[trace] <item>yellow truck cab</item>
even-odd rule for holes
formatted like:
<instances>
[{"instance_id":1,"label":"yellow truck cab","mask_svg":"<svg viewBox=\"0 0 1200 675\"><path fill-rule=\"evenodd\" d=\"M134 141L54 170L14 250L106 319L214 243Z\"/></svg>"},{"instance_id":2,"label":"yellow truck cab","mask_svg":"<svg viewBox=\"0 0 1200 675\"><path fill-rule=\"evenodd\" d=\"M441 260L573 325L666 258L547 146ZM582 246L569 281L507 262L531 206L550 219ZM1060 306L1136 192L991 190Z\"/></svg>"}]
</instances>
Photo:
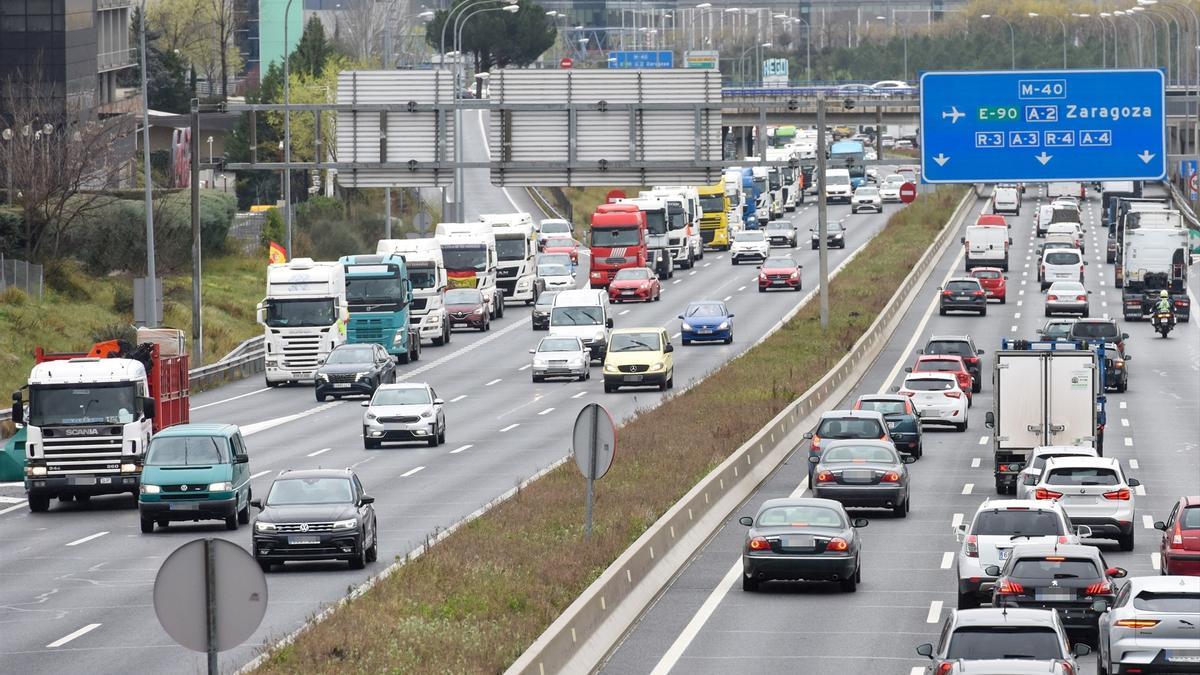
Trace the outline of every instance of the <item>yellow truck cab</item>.
<instances>
[{"instance_id":1,"label":"yellow truck cab","mask_svg":"<svg viewBox=\"0 0 1200 675\"><path fill-rule=\"evenodd\" d=\"M624 328L611 331L603 367L605 393L611 393L624 386L655 386L664 391L673 387L673 347L665 330L660 327Z\"/></svg>"},{"instance_id":2,"label":"yellow truck cab","mask_svg":"<svg viewBox=\"0 0 1200 675\"><path fill-rule=\"evenodd\" d=\"M715 185L701 186L697 188L699 195L702 212L701 223L701 233L704 247L717 250L728 250L731 242L728 213L730 206L729 198L726 194L724 181Z\"/></svg>"}]
</instances>

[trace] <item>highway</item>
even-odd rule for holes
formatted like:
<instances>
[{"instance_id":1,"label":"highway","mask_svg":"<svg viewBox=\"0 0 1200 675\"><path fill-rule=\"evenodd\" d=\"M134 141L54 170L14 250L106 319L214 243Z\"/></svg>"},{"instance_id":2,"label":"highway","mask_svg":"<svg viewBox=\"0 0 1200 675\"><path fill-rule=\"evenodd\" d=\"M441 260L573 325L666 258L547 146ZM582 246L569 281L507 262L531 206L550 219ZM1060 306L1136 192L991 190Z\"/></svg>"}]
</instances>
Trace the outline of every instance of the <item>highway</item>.
<instances>
[{"instance_id":1,"label":"highway","mask_svg":"<svg viewBox=\"0 0 1200 675\"><path fill-rule=\"evenodd\" d=\"M262 498L274 474L289 468L353 467L376 502L381 548L379 561L356 573L341 563L294 564L268 575L269 607L262 625L247 643L220 656L223 669L231 670L253 659L261 645L283 636L394 560L567 454L571 425L578 409L588 402L603 402L619 420L658 403L663 394L646 390L604 395L600 377L584 383L530 383L528 351L544 333L531 331L528 308L512 305L489 333L457 332L448 347L424 350L420 362L401 368L402 379L430 382L446 402L447 444L438 448L393 446L366 452L360 439L361 408L356 400L316 403L309 387L266 388L257 376L192 397L192 421L238 423L248 441L254 494ZM6 544L0 549L0 664L10 673L125 672L161 673L204 672L204 657L176 645L159 627L150 598L157 568L173 550L196 537L223 537L249 549L250 528L228 533L221 523L177 524L149 535L140 534L132 497L96 497L88 504L54 502L48 513L32 514L20 501L23 489L11 484L0 489L0 536ZM710 252L692 271L680 270L664 286L662 303L615 306L616 326L661 325L678 334L677 315L691 299L725 299L737 314L734 344L686 347L676 351L677 392L750 347L816 287L817 253L808 249L808 228L817 222L812 201L789 218L798 224L801 246L794 251L804 267L804 293L757 293L754 265L731 267L726 255ZM875 234L898 207L888 204L883 215L849 215L848 206L830 207L831 220L846 219L849 248L831 252L831 270ZM492 188L484 175L470 175L469 213L534 210L524 194ZM466 126L468 157L484 144L475 142L480 126ZM577 277L587 283L586 263Z\"/></svg>"},{"instance_id":2,"label":"highway","mask_svg":"<svg viewBox=\"0 0 1200 675\"><path fill-rule=\"evenodd\" d=\"M917 644L936 641L941 622L956 602L955 557L959 548L951 528L972 516L980 501L994 496L990 436L982 421L992 404L991 357L1003 338L1030 338L1043 321L1043 298L1036 280L1036 241L1032 236L1037 197L1032 187L1013 226L1014 250L1006 304L991 303L986 317L962 315L937 316L936 288L951 275L962 274L962 246L953 245L939 261L912 310L853 393L829 409L850 407L859 394L892 390L930 335L970 334L984 353L985 384L969 413L970 428L964 433L926 428L923 459L910 466L913 510L903 521L881 511L851 510L852 514L871 518L864 535L862 582L856 594L843 594L835 584L768 584L758 593L743 593L738 582L745 529L736 518L753 514L765 499L807 494L806 443L800 444L800 430L786 441L801 448L742 505L686 566L608 658L602 670L605 674L772 672L898 674L921 673L929 661L913 651ZM1129 334L1130 386L1127 394L1108 393L1105 455L1120 458L1128 476L1140 478L1144 488L1136 489L1136 549L1126 554L1107 541L1100 546L1108 563L1126 568L1131 576L1157 574L1159 533L1150 524L1163 518L1180 495L1200 493L1200 325L1183 323L1164 341L1144 322L1121 324ZM1112 265L1104 264L1105 234L1100 226L1098 195L1090 190L1086 205L1087 287L1093 290L1091 316L1120 316L1120 291L1112 288ZM1083 657L1084 673L1096 673L1094 656ZM1193 275L1190 288L1194 304L1198 285Z\"/></svg>"}]
</instances>

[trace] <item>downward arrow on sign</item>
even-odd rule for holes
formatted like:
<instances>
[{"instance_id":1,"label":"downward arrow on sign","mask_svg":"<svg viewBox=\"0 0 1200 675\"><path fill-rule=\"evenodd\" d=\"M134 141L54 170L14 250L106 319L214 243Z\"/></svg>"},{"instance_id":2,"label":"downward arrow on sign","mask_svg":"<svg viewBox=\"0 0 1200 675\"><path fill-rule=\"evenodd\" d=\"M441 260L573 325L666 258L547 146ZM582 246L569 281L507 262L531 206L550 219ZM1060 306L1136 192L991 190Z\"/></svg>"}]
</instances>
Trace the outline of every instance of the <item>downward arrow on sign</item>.
<instances>
[{"instance_id":1,"label":"downward arrow on sign","mask_svg":"<svg viewBox=\"0 0 1200 675\"><path fill-rule=\"evenodd\" d=\"M946 156L942 153L940 153L936 156L931 158L940 166L944 166L945 163L949 161L950 157Z\"/></svg>"},{"instance_id":2,"label":"downward arrow on sign","mask_svg":"<svg viewBox=\"0 0 1200 675\"><path fill-rule=\"evenodd\" d=\"M1154 153L1150 153L1148 150L1144 150L1141 154L1137 155L1143 162L1148 164L1156 155Z\"/></svg>"},{"instance_id":3,"label":"downward arrow on sign","mask_svg":"<svg viewBox=\"0 0 1200 675\"><path fill-rule=\"evenodd\" d=\"M1044 166L1052 159L1052 155L1048 155L1044 150L1040 155L1034 157Z\"/></svg>"}]
</instances>

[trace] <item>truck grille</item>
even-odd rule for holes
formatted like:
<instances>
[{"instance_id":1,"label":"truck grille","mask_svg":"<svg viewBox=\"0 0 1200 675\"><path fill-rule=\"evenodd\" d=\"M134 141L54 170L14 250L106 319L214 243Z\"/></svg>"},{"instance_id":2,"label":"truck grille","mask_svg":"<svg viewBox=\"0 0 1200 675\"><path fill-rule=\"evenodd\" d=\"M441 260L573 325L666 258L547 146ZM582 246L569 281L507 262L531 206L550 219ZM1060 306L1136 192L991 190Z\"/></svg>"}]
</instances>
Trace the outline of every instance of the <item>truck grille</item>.
<instances>
[{"instance_id":1,"label":"truck grille","mask_svg":"<svg viewBox=\"0 0 1200 675\"><path fill-rule=\"evenodd\" d=\"M640 364L636 364L632 365L622 365L618 367L618 371L625 373L638 373L647 371L650 367L648 365Z\"/></svg>"},{"instance_id":2,"label":"truck grille","mask_svg":"<svg viewBox=\"0 0 1200 675\"><path fill-rule=\"evenodd\" d=\"M517 276L520 269L519 267L500 267L497 271L497 278L514 278Z\"/></svg>"},{"instance_id":3,"label":"truck grille","mask_svg":"<svg viewBox=\"0 0 1200 675\"><path fill-rule=\"evenodd\" d=\"M709 229L702 226L701 235L704 243L710 243L714 240L716 231L714 226L714 229Z\"/></svg>"},{"instance_id":4,"label":"truck grille","mask_svg":"<svg viewBox=\"0 0 1200 675\"><path fill-rule=\"evenodd\" d=\"M770 280L787 280L790 275L785 273L786 274L770 274L766 276Z\"/></svg>"},{"instance_id":5,"label":"truck grille","mask_svg":"<svg viewBox=\"0 0 1200 675\"><path fill-rule=\"evenodd\" d=\"M318 532L331 532L333 529L333 522L323 522L321 523L309 523L305 524L295 523L276 524L277 531L283 533Z\"/></svg>"},{"instance_id":6,"label":"truck grille","mask_svg":"<svg viewBox=\"0 0 1200 675\"><path fill-rule=\"evenodd\" d=\"M497 279L497 285L505 296L512 296L515 292L517 281L514 277L510 279Z\"/></svg>"},{"instance_id":7,"label":"truck grille","mask_svg":"<svg viewBox=\"0 0 1200 675\"><path fill-rule=\"evenodd\" d=\"M410 304L410 310L413 312L422 312L426 310L428 298L413 298Z\"/></svg>"},{"instance_id":8,"label":"truck grille","mask_svg":"<svg viewBox=\"0 0 1200 675\"><path fill-rule=\"evenodd\" d=\"M283 361L283 367L288 369L313 370L317 367L317 363L321 340L321 334L313 334L310 335L284 336L282 341Z\"/></svg>"},{"instance_id":9,"label":"truck grille","mask_svg":"<svg viewBox=\"0 0 1200 675\"><path fill-rule=\"evenodd\" d=\"M387 330L384 319L370 319L358 318L351 320L348 330L348 336L352 336L352 341L357 343L370 342L382 342L385 338L385 334Z\"/></svg>"},{"instance_id":10,"label":"truck grille","mask_svg":"<svg viewBox=\"0 0 1200 675\"><path fill-rule=\"evenodd\" d=\"M103 435L89 436L51 436L52 432L62 434L62 430L45 429L42 447L50 475L77 474L119 474L122 450L122 439L119 428L100 430Z\"/></svg>"},{"instance_id":11,"label":"truck grille","mask_svg":"<svg viewBox=\"0 0 1200 675\"><path fill-rule=\"evenodd\" d=\"M627 258L623 257L609 257L604 260L605 263L609 265L619 265L623 264L627 262Z\"/></svg>"}]
</instances>

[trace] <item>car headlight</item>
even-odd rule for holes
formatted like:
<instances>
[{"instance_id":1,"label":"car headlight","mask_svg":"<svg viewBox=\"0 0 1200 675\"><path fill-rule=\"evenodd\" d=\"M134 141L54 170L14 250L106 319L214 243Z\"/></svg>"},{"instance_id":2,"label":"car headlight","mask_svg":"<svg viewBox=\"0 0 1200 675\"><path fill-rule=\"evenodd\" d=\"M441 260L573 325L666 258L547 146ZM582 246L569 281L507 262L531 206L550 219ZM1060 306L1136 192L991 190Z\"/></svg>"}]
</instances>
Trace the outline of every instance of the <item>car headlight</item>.
<instances>
[{"instance_id":1,"label":"car headlight","mask_svg":"<svg viewBox=\"0 0 1200 675\"><path fill-rule=\"evenodd\" d=\"M356 528L358 524L357 517L340 521L335 521L332 526L333 530L347 530Z\"/></svg>"},{"instance_id":2,"label":"car headlight","mask_svg":"<svg viewBox=\"0 0 1200 675\"><path fill-rule=\"evenodd\" d=\"M842 239L844 234L838 233L832 236L835 239Z\"/></svg>"},{"instance_id":3,"label":"car headlight","mask_svg":"<svg viewBox=\"0 0 1200 675\"><path fill-rule=\"evenodd\" d=\"M360 372L355 374L355 381L359 381L359 380L368 378L371 374L368 372Z\"/></svg>"},{"instance_id":4,"label":"car headlight","mask_svg":"<svg viewBox=\"0 0 1200 675\"><path fill-rule=\"evenodd\" d=\"M161 491L161 487L157 485L143 484L139 487L140 494L159 494Z\"/></svg>"},{"instance_id":5,"label":"car headlight","mask_svg":"<svg viewBox=\"0 0 1200 675\"><path fill-rule=\"evenodd\" d=\"M725 330L729 328L729 323L730 322L727 321L723 322L718 326L718 330Z\"/></svg>"},{"instance_id":6,"label":"car headlight","mask_svg":"<svg viewBox=\"0 0 1200 675\"><path fill-rule=\"evenodd\" d=\"M484 309L483 307L479 307L471 312L471 316L481 315L483 313Z\"/></svg>"},{"instance_id":7,"label":"car headlight","mask_svg":"<svg viewBox=\"0 0 1200 675\"><path fill-rule=\"evenodd\" d=\"M135 473L139 472L139 468L136 464L132 463L122 463L120 466L120 471L123 473Z\"/></svg>"},{"instance_id":8,"label":"car headlight","mask_svg":"<svg viewBox=\"0 0 1200 675\"><path fill-rule=\"evenodd\" d=\"M329 379L328 375L324 373L318 373L317 375L317 379L323 381L327 382Z\"/></svg>"},{"instance_id":9,"label":"car headlight","mask_svg":"<svg viewBox=\"0 0 1200 675\"><path fill-rule=\"evenodd\" d=\"M663 369L664 364L662 362L658 362L654 364L650 367L651 372L652 371L659 371Z\"/></svg>"},{"instance_id":10,"label":"car headlight","mask_svg":"<svg viewBox=\"0 0 1200 675\"><path fill-rule=\"evenodd\" d=\"M227 482L217 482L209 484L208 489L211 492L224 492L233 490L233 486L231 482L225 481Z\"/></svg>"},{"instance_id":11,"label":"car headlight","mask_svg":"<svg viewBox=\"0 0 1200 675\"><path fill-rule=\"evenodd\" d=\"M278 530L275 524L270 522L256 521L254 528L256 532L274 532Z\"/></svg>"},{"instance_id":12,"label":"car headlight","mask_svg":"<svg viewBox=\"0 0 1200 675\"><path fill-rule=\"evenodd\" d=\"M688 331L689 331L693 330L693 327L688 323L683 321L682 325L682 329Z\"/></svg>"},{"instance_id":13,"label":"car headlight","mask_svg":"<svg viewBox=\"0 0 1200 675\"><path fill-rule=\"evenodd\" d=\"M429 418L433 416L433 411L431 410L426 410L422 412L420 416L423 418Z\"/></svg>"},{"instance_id":14,"label":"car headlight","mask_svg":"<svg viewBox=\"0 0 1200 675\"><path fill-rule=\"evenodd\" d=\"M405 335L403 330L399 330L394 334L393 341L393 346L398 346L403 342Z\"/></svg>"},{"instance_id":15,"label":"car headlight","mask_svg":"<svg viewBox=\"0 0 1200 675\"><path fill-rule=\"evenodd\" d=\"M596 342L601 342L605 340L605 334L602 330L597 332L594 336L593 340Z\"/></svg>"},{"instance_id":16,"label":"car headlight","mask_svg":"<svg viewBox=\"0 0 1200 675\"><path fill-rule=\"evenodd\" d=\"M604 373L615 373L619 372L617 366L610 364L605 363L604 368Z\"/></svg>"},{"instance_id":17,"label":"car headlight","mask_svg":"<svg viewBox=\"0 0 1200 675\"><path fill-rule=\"evenodd\" d=\"M373 421L377 419L378 419L376 415L375 414L371 412L366 412L364 418L370 421Z\"/></svg>"}]
</instances>

